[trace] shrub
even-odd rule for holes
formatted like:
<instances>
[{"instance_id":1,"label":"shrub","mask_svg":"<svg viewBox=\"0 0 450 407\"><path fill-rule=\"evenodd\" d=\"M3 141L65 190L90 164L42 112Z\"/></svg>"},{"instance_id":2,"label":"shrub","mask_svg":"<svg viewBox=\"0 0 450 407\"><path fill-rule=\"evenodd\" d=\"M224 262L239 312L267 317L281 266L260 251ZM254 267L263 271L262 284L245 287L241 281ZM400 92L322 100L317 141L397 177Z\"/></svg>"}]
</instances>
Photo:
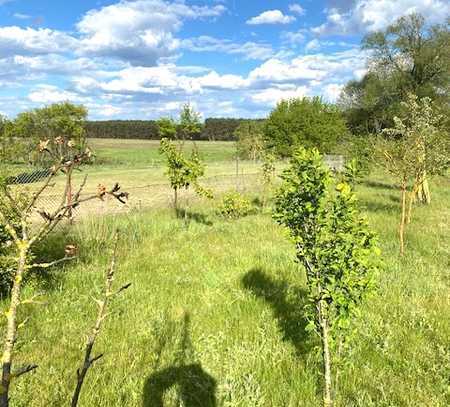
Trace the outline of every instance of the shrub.
<instances>
[{"instance_id":1,"label":"shrub","mask_svg":"<svg viewBox=\"0 0 450 407\"><path fill-rule=\"evenodd\" d=\"M230 219L236 219L250 214L252 210L252 206L248 198L247 198L238 192L232 191L225 194L219 204L218 209L219 214L224 217Z\"/></svg>"}]
</instances>

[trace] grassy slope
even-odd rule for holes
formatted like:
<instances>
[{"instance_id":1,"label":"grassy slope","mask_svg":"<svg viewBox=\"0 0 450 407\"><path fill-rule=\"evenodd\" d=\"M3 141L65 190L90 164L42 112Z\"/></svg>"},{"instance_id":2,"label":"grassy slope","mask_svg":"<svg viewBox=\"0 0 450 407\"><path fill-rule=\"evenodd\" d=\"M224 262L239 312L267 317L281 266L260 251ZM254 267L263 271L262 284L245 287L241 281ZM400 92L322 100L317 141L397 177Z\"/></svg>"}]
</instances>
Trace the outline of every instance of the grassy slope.
<instances>
[{"instance_id":1,"label":"grassy slope","mask_svg":"<svg viewBox=\"0 0 450 407\"><path fill-rule=\"evenodd\" d=\"M177 406L177 397L187 394L186 405L212 406L211 397L221 406L316 406L320 404L319 363L313 348L317 341L303 332L302 306L304 299L304 277L293 262L294 253L288 240L267 214L254 215L235 222L227 222L216 217L211 208L203 206L188 229L168 211L155 211L86 222L73 231L69 240L80 243L82 256L77 263L53 274L46 282L48 306L22 308L23 313L32 316L19 341L17 363L37 362L40 366L38 370L19 379L13 387L14 406L52 406L67 405L74 382L75 369L80 362L85 333L94 319L95 309L91 296L99 292L107 260L106 241L115 227L120 225L123 236L117 284L132 281L134 286L115 301L96 348L106 354L90 371L81 399L81 406L157 406L155 398L176 378L182 383L165 393L166 406ZM373 227L379 234L387 269L379 276L379 291L364 308L353 350L341 377L341 406L444 406L450 403L448 381L450 326L448 238L450 217L448 179L433 188L433 205L418 209L408 233L407 256L399 260L396 233L399 194L380 178L359 187L358 193ZM44 283L41 279L27 288L40 289ZM63 239L56 238L51 246L56 251ZM189 322L183 322L185 313L189 313Z\"/></svg>"}]
</instances>

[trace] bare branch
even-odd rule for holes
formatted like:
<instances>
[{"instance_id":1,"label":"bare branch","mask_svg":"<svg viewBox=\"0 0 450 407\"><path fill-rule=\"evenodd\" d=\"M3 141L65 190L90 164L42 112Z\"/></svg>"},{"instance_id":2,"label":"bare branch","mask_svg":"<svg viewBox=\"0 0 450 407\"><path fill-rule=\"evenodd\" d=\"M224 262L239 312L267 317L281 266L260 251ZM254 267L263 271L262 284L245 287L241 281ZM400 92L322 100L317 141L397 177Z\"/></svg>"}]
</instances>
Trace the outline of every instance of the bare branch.
<instances>
[{"instance_id":1,"label":"bare branch","mask_svg":"<svg viewBox=\"0 0 450 407\"><path fill-rule=\"evenodd\" d=\"M64 257L60 259L51 262L45 263L35 263L27 266L27 268L31 269L36 268L49 268L61 263L73 260L77 258L77 256L73 256L71 257Z\"/></svg>"},{"instance_id":2,"label":"bare branch","mask_svg":"<svg viewBox=\"0 0 450 407\"><path fill-rule=\"evenodd\" d=\"M18 369L10 375L12 375L12 377L16 377L16 378L33 370L39 367L37 366L39 365L32 364L28 365L27 365Z\"/></svg>"}]
</instances>

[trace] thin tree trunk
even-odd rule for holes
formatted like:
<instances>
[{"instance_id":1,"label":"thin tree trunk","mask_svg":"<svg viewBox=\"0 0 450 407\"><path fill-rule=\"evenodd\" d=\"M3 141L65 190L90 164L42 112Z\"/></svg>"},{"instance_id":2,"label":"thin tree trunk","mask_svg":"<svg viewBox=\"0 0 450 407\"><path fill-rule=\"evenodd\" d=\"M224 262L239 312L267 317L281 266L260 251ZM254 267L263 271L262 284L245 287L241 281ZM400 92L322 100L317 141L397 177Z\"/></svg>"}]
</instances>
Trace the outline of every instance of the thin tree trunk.
<instances>
[{"instance_id":1,"label":"thin tree trunk","mask_svg":"<svg viewBox=\"0 0 450 407\"><path fill-rule=\"evenodd\" d=\"M10 306L7 312L7 324L2 361L2 377L0 393L0 407L9 407L9 391L11 380L12 359L17 333L17 309L20 304L21 285L26 269L26 260L28 252L28 244L22 243L19 253L18 265L12 286Z\"/></svg>"},{"instance_id":2,"label":"thin tree trunk","mask_svg":"<svg viewBox=\"0 0 450 407\"><path fill-rule=\"evenodd\" d=\"M430 193L428 180L425 173L423 176L421 177L421 181L418 182L417 187L414 198L416 202L424 204L430 204L431 202L431 195Z\"/></svg>"},{"instance_id":3,"label":"thin tree trunk","mask_svg":"<svg viewBox=\"0 0 450 407\"><path fill-rule=\"evenodd\" d=\"M320 324L322 332L322 347L323 351L324 373L324 394L323 403L324 407L332 407L333 403L332 398L332 384L331 361L331 357L329 347L329 334L328 319L323 315L322 300L319 306L320 318Z\"/></svg>"},{"instance_id":4,"label":"thin tree trunk","mask_svg":"<svg viewBox=\"0 0 450 407\"><path fill-rule=\"evenodd\" d=\"M399 230L400 250L400 255L403 256L404 254L404 235L405 231L406 213L406 183L407 182L403 181L401 187L401 218Z\"/></svg>"},{"instance_id":5,"label":"thin tree trunk","mask_svg":"<svg viewBox=\"0 0 450 407\"><path fill-rule=\"evenodd\" d=\"M174 188L174 208L177 213L178 205L178 189L176 188Z\"/></svg>"}]
</instances>

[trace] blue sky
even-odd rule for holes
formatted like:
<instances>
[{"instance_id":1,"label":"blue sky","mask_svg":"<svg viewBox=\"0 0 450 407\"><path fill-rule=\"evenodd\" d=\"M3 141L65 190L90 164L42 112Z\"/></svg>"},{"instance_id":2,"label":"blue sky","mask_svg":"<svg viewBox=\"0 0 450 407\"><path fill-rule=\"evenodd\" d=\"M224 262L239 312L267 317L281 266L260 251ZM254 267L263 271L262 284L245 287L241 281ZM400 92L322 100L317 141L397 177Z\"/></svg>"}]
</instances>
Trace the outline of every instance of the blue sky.
<instances>
[{"instance_id":1,"label":"blue sky","mask_svg":"<svg viewBox=\"0 0 450 407\"><path fill-rule=\"evenodd\" d=\"M183 1L155 0L88 1L34 0L0 0L0 113L11 117L24 110L66 100L87 105L91 119L145 119L177 114L181 104L189 101L206 117L263 117L283 98L319 95L330 101L336 100L342 87L349 79L361 77L365 73L367 56L359 47L361 39L367 33L382 29L399 17L414 11L422 12L432 23L442 22L450 13L450 3L445 0L280 0L276 1L226 0Z\"/></svg>"}]
</instances>

